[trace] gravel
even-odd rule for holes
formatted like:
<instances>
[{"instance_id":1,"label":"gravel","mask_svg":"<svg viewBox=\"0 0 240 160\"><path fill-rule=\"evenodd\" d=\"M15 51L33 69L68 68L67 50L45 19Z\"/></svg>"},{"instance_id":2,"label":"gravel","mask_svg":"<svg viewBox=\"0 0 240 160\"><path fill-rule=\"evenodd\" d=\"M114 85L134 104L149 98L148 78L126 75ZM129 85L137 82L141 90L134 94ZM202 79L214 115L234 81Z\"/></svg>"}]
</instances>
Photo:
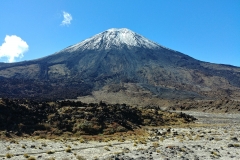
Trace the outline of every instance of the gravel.
<instances>
[{"instance_id":1,"label":"gravel","mask_svg":"<svg viewBox=\"0 0 240 160\"><path fill-rule=\"evenodd\" d=\"M240 159L240 143L238 139L240 132L240 115L238 114L233 115L219 114L212 114L197 112L187 113L193 115L199 118L195 126L187 127L160 127L152 129L148 129L149 135L146 139L146 143L137 143L132 140L130 140L123 142L114 141L106 142L102 142L90 141L82 143L78 140L74 139L60 140L34 139L30 138L23 138L4 140L0 140L0 159L4 159L25 160L24 154L26 154L37 159L58 159L71 160L83 158L91 160L94 159L107 160L111 159L116 160L144 160L148 159L166 160L197 160L220 159ZM70 146L71 148L71 152L66 152L65 149ZM12 158L6 158L6 154L12 154ZM110 142L112 145L108 146ZM105 149L107 145L108 150ZM203 125L204 122L207 125Z\"/></svg>"}]
</instances>

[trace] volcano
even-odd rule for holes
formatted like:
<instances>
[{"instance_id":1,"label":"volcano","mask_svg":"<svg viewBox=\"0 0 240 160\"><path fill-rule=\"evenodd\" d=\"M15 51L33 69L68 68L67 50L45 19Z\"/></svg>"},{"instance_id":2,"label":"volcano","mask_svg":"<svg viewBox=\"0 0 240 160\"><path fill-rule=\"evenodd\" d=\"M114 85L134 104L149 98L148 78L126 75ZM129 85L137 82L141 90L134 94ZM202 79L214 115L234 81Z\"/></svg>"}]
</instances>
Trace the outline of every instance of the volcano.
<instances>
[{"instance_id":1,"label":"volcano","mask_svg":"<svg viewBox=\"0 0 240 160\"><path fill-rule=\"evenodd\" d=\"M98 34L77 44L68 47L49 56L34 60L15 63L0 63L0 97L22 98L43 99L72 99L77 97L94 101L101 100L120 103L120 102L133 103L156 101L158 99L214 99L227 97L233 99L240 99L240 68L228 65L210 63L197 60L187 55L160 45L126 28L119 29L113 28Z\"/></svg>"}]
</instances>

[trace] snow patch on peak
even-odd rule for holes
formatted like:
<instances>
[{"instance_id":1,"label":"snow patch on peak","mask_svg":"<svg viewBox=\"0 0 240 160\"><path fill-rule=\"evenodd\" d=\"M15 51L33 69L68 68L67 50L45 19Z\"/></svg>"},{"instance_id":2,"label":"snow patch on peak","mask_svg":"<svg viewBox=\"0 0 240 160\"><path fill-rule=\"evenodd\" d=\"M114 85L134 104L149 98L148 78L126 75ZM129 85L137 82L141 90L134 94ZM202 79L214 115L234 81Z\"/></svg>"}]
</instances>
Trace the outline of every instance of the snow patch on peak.
<instances>
[{"instance_id":1,"label":"snow patch on peak","mask_svg":"<svg viewBox=\"0 0 240 160\"><path fill-rule=\"evenodd\" d=\"M117 47L115 46L120 47L124 45L128 47L137 47L153 49L158 48L165 48L158 44L152 41L151 41L144 37L126 28L121 28L119 29L115 28L111 28L94 36L83 41L75 45L69 47L64 50L71 51L79 50L77 49L83 50L90 49L88 50L101 49L110 49L112 46Z\"/></svg>"},{"instance_id":2,"label":"snow patch on peak","mask_svg":"<svg viewBox=\"0 0 240 160\"><path fill-rule=\"evenodd\" d=\"M128 33L126 32L130 33L134 33L134 32L126 28L112 28L105 31L110 32L115 32Z\"/></svg>"}]
</instances>

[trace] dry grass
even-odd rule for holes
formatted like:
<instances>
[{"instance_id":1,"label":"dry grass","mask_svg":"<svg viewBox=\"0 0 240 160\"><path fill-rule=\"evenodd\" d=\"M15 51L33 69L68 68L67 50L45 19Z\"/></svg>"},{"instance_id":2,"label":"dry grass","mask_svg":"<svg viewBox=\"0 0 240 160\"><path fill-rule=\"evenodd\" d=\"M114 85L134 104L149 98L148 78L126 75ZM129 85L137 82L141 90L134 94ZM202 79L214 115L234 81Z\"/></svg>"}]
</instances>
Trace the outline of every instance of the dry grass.
<instances>
[{"instance_id":1,"label":"dry grass","mask_svg":"<svg viewBox=\"0 0 240 160\"><path fill-rule=\"evenodd\" d=\"M36 158L32 156L27 159L29 160L36 160Z\"/></svg>"},{"instance_id":2,"label":"dry grass","mask_svg":"<svg viewBox=\"0 0 240 160\"><path fill-rule=\"evenodd\" d=\"M163 142L164 141L164 137L160 137L159 140L159 141Z\"/></svg>"},{"instance_id":3,"label":"dry grass","mask_svg":"<svg viewBox=\"0 0 240 160\"><path fill-rule=\"evenodd\" d=\"M103 148L107 151L110 151L110 149L106 146Z\"/></svg>"},{"instance_id":4,"label":"dry grass","mask_svg":"<svg viewBox=\"0 0 240 160\"><path fill-rule=\"evenodd\" d=\"M124 142L130 140L135 140L143 137L144 138L148 137L149 136L148 132L144 129L137 129L133 131L123 132L115 133L111 135L105 135L101 134L97 135L82 135L79 141L82 143L85 143L86 141L90 141L107 142L113 141L115 140L120 142Z\"/></svg>"},{"instance_id":5,"label":"dry grass","mask_svg":"<svg viewBox=\"0 0 240 160\"><path fill-rule=\"evenodd\" d=\"M42 143L42 147L46 147L48 145L46 143Z\"/></svg>"},{"instance_id":6,"label":"dry grass","mask_svg":"<svg viewBox=\"0 0 240 160\"><path fill-rule=\"evenodd\" d=\"M7 157L5 158L12 158L13 156L13 154L9 153L8 152L5 156Z\"/></svg>"},{"instance_id":7,"label":"dry grass","mask_svg":"<svg viewBox=\"0 0 240 160\"><path fill-rule=\"evenodd\" d=\"M26 158L27 158L31 157L29 155L25 153L23 156Z\"/></svg>"},{"instance_id":8,"label":"dry grass","mask_svg":"<svg viewBox=\"0 0 240 160\"><path fill-rule=\"evenodd\" d=\"M56 152L54 151L50 151L52 150L45 152L48 154L54 154Z\"/></svg>"},{"instance_id":9,"label":"dry grass","mask_svg":"<svg viewBox=\"0 0 240 160\"><path fill-rule=\"evenodd\" d=\"M240 147L240 144L233 144L235 148L236 146L237 148Z\"/></svg>"},{"instance_id":10,"label":"dry grass","mask_svg":"<svg viewBox=\"0 0 240 160\"><path fill-rule=\"evenodd\" d=\"M64 150L69 153L73 150L69 147Z\"/></svg>"},{"instance_id":11,"label":"dry grass","mask_svg":"<svg viewBox=\"0 0 240 160\"><path fill-rule=\"evenodd\" d=\"M82 156L79 155L75 157L77 158L75 159L80 160L87 160Z\"/></svg>"},{"instance_id":12,"label":"dry grass","mask_svg":"<svg viewBox=\"0 0 240 160\"><path fill-rule=\"evenodd\" d=\"M155 148L159 147L159 143L155 142L151 144L153 145L152 146Z\"/></svg>"}]
</instances>

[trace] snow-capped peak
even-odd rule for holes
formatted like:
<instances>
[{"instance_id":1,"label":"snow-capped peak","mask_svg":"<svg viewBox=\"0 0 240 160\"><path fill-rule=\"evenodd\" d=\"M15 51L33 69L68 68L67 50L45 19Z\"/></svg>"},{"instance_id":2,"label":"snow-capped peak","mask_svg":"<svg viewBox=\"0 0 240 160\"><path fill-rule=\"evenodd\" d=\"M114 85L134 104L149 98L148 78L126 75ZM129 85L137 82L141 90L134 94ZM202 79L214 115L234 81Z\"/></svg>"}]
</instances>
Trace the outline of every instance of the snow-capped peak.
<instances>
[{"instance_id":1,"label":"snow-capped peak","mask_svg":"<svg viewBox=\"0 0 240 160\"><path fill-rule=\"evenodd\" d=\"M67 48L65 49L69 51L74 51L80 49L80 50L91 49L110 49L112 46L117 47L122 47L120 46L125 45L128 47L132 47L132 46L136 47L149 48L153 49L154 48L158 48L163 47L154 42L149 40L146 38L126 28L116 29L118 28L113 28L105 31L96 35L81 42L75 45L74 45Z\"/></svg>"}]
</instances>

